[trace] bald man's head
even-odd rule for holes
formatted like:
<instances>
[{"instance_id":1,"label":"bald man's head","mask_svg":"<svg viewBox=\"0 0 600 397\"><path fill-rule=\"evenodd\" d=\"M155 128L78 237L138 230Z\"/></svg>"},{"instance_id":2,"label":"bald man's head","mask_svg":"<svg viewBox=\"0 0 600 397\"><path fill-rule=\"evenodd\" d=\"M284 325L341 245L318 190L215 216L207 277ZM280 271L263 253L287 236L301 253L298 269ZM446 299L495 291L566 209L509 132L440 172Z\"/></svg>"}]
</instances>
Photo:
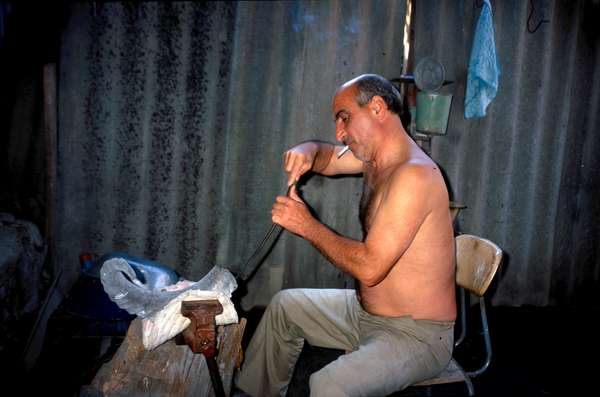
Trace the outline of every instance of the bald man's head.
<instances>
[{"instance_id":1,"label":"bald man's head","mask_svg":"<svg viewBox=\"0 0 600 397\"><path fill-rule=\"evenodd\" d=\"M400 116L402 108L402 101L400 93L392 83L380 75L374 74L363 74L343 84L340 90L351 86L355 86L357 90L355 100L361 107L367 105L374 96L379 96L383 99L387 106L389 111Z\"/></svg>"}]
</instances>

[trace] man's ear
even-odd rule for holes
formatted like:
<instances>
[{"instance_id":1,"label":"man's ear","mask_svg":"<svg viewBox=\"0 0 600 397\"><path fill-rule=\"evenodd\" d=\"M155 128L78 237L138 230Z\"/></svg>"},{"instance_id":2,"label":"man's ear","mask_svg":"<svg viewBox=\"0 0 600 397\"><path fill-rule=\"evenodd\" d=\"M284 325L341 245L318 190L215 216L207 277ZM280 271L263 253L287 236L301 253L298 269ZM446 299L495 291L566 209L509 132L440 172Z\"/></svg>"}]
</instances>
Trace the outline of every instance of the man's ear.
<instances>
[{"instance_id":1,"label":"man's ear","mask_svg":"<svg viewBox=\"0 0 600 397\"><path fill-rule=\"evenodd\" d=\"M387 105L381 96L373 96L369 104L369 107L372 112L376 117L380 117L383 115L383 111L387 110Z\"/></svg>"}]
</instances>

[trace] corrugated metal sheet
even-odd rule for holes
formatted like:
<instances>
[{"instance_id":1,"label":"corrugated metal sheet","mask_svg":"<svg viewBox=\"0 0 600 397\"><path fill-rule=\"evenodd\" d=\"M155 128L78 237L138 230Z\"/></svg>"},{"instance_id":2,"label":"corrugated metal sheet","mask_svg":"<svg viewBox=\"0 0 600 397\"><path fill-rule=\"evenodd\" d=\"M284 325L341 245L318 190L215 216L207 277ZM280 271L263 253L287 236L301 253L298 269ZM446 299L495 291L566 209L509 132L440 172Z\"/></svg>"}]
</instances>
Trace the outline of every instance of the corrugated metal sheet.
<instances>
[{"instance_id":1,"label":"corrugated metal sheet","mask_svg":"<svg viewBox=\"0 0 600 397\"><path fill-rule=\"evenodd\" d=\"M76 263L67 262L81 251L90 250L99 254L114 250L120 250L157 260L175 268L188 277L198 276L215 257L215 238L219 235L218 216L219 191L223 178L223 151L214 148L224 147L227 92L229 88L231 47L236 5L229 3L184 4L168 3L138 4L120 3L99 5L92 9L91 5L75 5L63 41L61 60L59 111L60 122L59 145L61 210L60 237L61 257L70 268Z\"/></svg>"},{"instance_id":2,"label":"corrugated metal sheet","mask_svg":"<svg viewBox=\"0 0 600 397\"><path fill-rule=\"evenodd\" d=\"M600 83L600 31L597 23L600 12L599 1L492 1L496 45L502 72L498 94L489 107L486 118L465 120L464 115L464 97L468 62L479 11L476 1L417 1L414 8L415 62L428 55L444 63L448 78L456 83L444 88L455 94L447 136L433 138L432 155L446 172L455 199L469 207L459 214L460 231L477 234L495 241L504 249L507 259L503 266L493 301L497 304L598 304L600 215L599 192L600 163L597 154L600 147L599 101ZM532 31L541 19L549 20L532 33L526 29L530 15L529 26Z\"/></svg>"},{"instance_id":3,"label":"corrugated metal sheet","mask_svg":"<svg viewBox=\"0 0 600 397\"><path fill-rule=\"evenodd\" d=\"M327 2L287 2L119 3L79 4L70 6L70 20L63 38L60 69L59 104L60 195L59 256L73 278L76 272L79 251L106 252L118 249L157 260L175 268L186 278L197 279L216 263L237 272L270 227L270 208L276 195L284 192L285 179L281 166L281 153L293 144L308 138L335 139L330 107L335 88L356 75L369 71L396 78L402 68L402 43L405 3L394 1L335 1ZM347 285L350 280L326 262L313 248L298 238L284 233L252 282L246 305L266 303L279 288L296 286L335 287ZM360 237L357 215L360 180L312 177L304 184L304 197L324 222L343 234Z\"/></svg>"},{"instance_id":4,"label":"corrugated metal sheet","mask_svg":"<svg viewBox=\"0 0 600 397\"><path fill-rule=\"evenodd\" d=\"M59 104L60 185L59 256L72 277L76 274L78 253L87 250L102 253L116 249L155 259L178 269L186 278L197 279L216 263L237 271L270 227L270 205L285 187L280 154L294 143L309 138L334 139L329 109L332 93L341 83L358 74L370 71L397 78L402 67L402 38L405 4L397 1L343 2L98 3L95 12L90 4L70 5L70 21L63 37L60 69ZM535 1L530 26L547 19L534 34L527 32L530 1L492 1L497 48L502 72L499 91L484 119L464 120L463 107L467 67L478 12L477 1L419 1L414 4L415 59L430 55L442 62L453 84L444 88L455 94L447 135L433 139L432 154L446 172L454 200L469 206L459 214L459 230L495 240L507 253L493 298L495 304L598 304L600 210L598 198L599 102L599 65L598 1ZM334 287L348 285L350 280L330 265L305 242L285 232L252 282L246 304L265 303L278 288L295 286ZM356 219L360 180L311 177L303 188L304 196L324 222L345 235L360 236Z\"/></svg>"}]
</instances>

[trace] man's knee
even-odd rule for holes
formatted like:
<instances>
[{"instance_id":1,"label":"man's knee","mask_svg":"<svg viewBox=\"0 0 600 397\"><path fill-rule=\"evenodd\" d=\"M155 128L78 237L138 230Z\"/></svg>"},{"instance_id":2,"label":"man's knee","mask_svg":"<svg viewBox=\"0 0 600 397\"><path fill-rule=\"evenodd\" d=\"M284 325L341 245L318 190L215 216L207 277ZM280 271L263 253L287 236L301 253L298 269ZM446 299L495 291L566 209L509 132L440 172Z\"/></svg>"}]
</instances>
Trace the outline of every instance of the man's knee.
<instances>
[{"instance_id":1,"label":"man's knee","mask_svg":"<svg viewBox=\"0 0 600 397\"><path fill-rule=\"evenodd\" d=\"M301 291L297 289L284 289L286 290L281 290L276 293L272 298L270 304L274 306L281 306L286 307L297 302L297 296Z\"/></svg>"},{"instance_id":2,"label":"man's knee","mask_svg":"<svg viewBox=\"0 0 600 397\"><path fill-rule=\"evenodd\" d=\"M289 290L280 290L273 296L270 302L270 306L278 307L281 306L285 306L287 302L288 302L290 298L290 294Z\"/></svg>"},{"instance_id":3,"label":"man's knee","mask_svg":"<svg viewBox=\"0 0 600 397\"><path fill-rule=\"evenodd\" d=\"M267 309L271 315L279 316L291 312L298 302L297 298L298 290L290 289L288 290L282 290L276 293L272 298Z\"/></svg>"},{"instance_id":4,"label":"man's knee","mask_svg":"<svg viewBox=\"0 0 600 397\"><path fill-rule=\"evenodd\" d=\"M289 321L293 321L291 313L295 312L294 308L296 304L294 297L293 299L294 294L293 290L283 290L276 293L272 298L265 312L264 318L273 326L280 326L285 323L286 325Z\"/></svg>"}]
</instances>

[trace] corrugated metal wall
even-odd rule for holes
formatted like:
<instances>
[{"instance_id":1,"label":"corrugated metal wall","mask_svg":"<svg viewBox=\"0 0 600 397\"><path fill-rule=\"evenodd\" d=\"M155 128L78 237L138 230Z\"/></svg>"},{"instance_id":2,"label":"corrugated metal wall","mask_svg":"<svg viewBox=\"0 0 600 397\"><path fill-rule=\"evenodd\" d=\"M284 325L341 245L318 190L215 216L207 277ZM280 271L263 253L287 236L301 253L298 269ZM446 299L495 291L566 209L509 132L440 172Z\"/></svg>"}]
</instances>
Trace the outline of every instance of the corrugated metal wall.
<instances>
[{"instance_id":1,"label":"corrugated metal wall","mask_svg":"<svg viewBox=\"0 0 600 397\"><path fill-rule=\"evenodd\" d=\"M403 48L402 43L405 3L394 1L335 1L327 2L289 2L117 3L79 4L70 6L70 20L63 37L59 81L59 257L72 279L77 272L77 253L88 250L100 254L117 249L159 261L173 267L188 279L197 279L216 263L237 272L270 227L270 208L276 195L284 192L285 179L281 166L281 153L293 144L309 138L335 139L330 106L333 92L342 83L359 74L372 71L394 79L401 74ZM296 286L337 287L348 285L350 280L330 265L304 241L285 232L251 283L246 305L265 304L279 288ZM303 188L305 198L325 223L344 234L360 237L357 215L360 180L356 178L334 179L311 177Z\"/></svg>"},{"instance_id":2,"label":"corrugated metal wall","mask_svg":"<svg viewBox=\"0 0 600 397\"><path fill-rule=\"evenodd\" d=\"M181 3L114 3L71 6L71 18L63 38L60 68L60 185L59 258L74 277L79 252L89 250L100 253L116 249L155 259L178 269L186 278L197 279L216 263L237 271L270 227L270 205L285 187L280 154L294 143L309 138L334 139L330 110L331 94L343 81L368 70L392 78L400 75L405 4L397 1L331 2ZM502 72L499 90L484 119L464 120L463 107L467 66L478 12L477 1L419 1L414 4L415 59L432 55L445 65L454 101L447 135L433 139L432 154L446 172L454 200L469 206L459 214L459 231L478 234L496 241L507 254L493 298L495 304L598 304L600 202L598 198L599 102L598 1L535 1L530 27L547 18L534 34L527 31L530 1L492 1L497 48ZM351 282L303 241L285 232L251 284L246 304L264 304L278 288L298 286L331 287L347 286ZM360 236L356 219L360 180L312 177L303 188L305 197L325 223L344 234Z\"/></svg>"},{"instance_id":3,"label":"corrugated metal wall","mask_svg":"<svg viewBox=\"0 0 600 397\"><path fill-rule=\"evenodd\" d=\"M600 31L598 25L600 10L599 1L492 1L496 46L502 71L498 93L485 118L465 120L464 115L464 98L467 68L479 9L476 1L417 1L414 8L415 62L428 55L444 63L448 79L456 81L445 89L455 94L447 136L433 138L432 155L447 173L454 199L469 206L459 214L460 232L479 234L498 243L507 255L493 299L496 304L520 305L577 304L598 304L600 217L599 189L600 163L598 159L600 148ZM532 33L527 30L533 30L541 19L549 20Z\"/></svg>"}]
</instances>

